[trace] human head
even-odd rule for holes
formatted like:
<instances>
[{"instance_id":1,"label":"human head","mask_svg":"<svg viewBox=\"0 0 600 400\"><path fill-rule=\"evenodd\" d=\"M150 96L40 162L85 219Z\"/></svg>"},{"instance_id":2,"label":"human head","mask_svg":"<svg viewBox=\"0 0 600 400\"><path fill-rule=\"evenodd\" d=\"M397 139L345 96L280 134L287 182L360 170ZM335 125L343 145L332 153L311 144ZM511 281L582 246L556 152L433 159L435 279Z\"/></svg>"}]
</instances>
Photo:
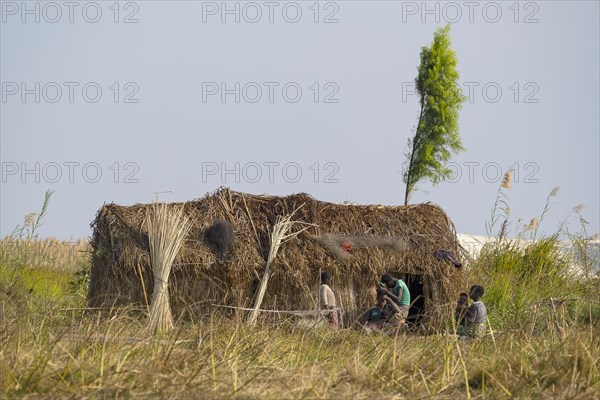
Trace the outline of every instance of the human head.
<instances>
[{"instance_id":1,"label":"human head","mask_svg":"<svg viewBox=\"0 0 600 400\"><path fill-rule=\"evenodd\" d=\"M479 285L472 285L469 291L469 297L474 300L476 301L480 299L484 294L484 290L483 286Z\"/></svg>"},{"instance_id":2,"label":"human head","mask_svg":"<svg viewBox=\"0 0 600 400\"><path fill-rule=\"evenodd\" d=\"M383 308L384 307L386 302L385 295L383 294L377 294L376 301L376 303L378 306Z\"/></svg>"},{"instance_id":3,"label":"human head","mask_svg":"<svg viewBox=\"0 0 600 400\"><path fill-rule=\"evenodd\" d=\"M385 286L389 288L393 288L397 280L398 279L394 279L391 275L387 274L385 274L381 276L381 280L380 280Z\"/></svg>"},{"instance_id":4,"label":"human head","mask_svg":"<svg viewBox=\"0 0 600 400\"><path fill-rule=\"evenodd\" d=\"M322 271L321 274L321 283L324 284L329 284L332 276L330 272L326 271Z\"/></svg>"}]
</instances>

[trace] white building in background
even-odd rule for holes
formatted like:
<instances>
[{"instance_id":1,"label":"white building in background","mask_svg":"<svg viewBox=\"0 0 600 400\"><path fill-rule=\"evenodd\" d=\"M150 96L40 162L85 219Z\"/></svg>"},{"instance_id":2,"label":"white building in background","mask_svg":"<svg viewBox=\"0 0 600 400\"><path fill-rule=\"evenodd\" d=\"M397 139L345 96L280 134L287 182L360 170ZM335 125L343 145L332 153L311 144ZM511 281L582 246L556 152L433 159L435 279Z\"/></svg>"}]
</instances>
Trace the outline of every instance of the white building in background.
<instances>
[{"instance_id":1,"label":"white building in background","mask_svg":"<svg viewBox=\"0 0 600 400\"><path fill-rule=\"evenodd\" d=\"M589 263L591 263L593 271L600 274L600 240L593 240L589 241L586 248L587 252L583 253L573 245L572 240L560 241L560 245L565 254L571 258L573 272L583 275L584 271L583 265L587 262L582 258L587 257ZM460 244L473 260L477 258L481 250L486 243L494 242L496 239L485 236L464 234L457 234ZM508 241L519 246L526 246L534 242L529 239L515 239L507 238Z\"/></svg>"}]
</instances>

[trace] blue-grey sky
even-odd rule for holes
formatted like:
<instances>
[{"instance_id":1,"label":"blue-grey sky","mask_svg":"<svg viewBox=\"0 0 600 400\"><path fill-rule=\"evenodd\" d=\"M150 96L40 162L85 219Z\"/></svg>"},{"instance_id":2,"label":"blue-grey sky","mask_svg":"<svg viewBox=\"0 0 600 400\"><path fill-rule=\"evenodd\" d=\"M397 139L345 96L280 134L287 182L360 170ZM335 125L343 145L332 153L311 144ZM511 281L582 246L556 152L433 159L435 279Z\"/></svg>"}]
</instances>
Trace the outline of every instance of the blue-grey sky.
<instances>
[{"instance_id":1,"label":"blue-grey sky","mask_svg":"<svg viewBox=\"0 0 600 400\"><path fill-rule=\"evenodd\" d=\"M25 214L39 210L46 189L56 189L40 235L67 239L88 236L96 212L106 201L127 205L152 201L154 191L173 191L159 197L172 202L195 199L223 185L239 191L283 195L304 191L323 201L394 205L403 203L404 187L401 173L407 141L417 121L419 108L413 85L421 46L430 45L435 29L449 22L463 90L469 98L460 113L460 134L466 151L455 156L450 166L460 174L450 182L420 185L411 202L434 201L446 210L460 232L484 235L503 172L512 167L515 172L512 189L506 191L511 210L511 233L542 213L549 192L557 185L561 188L540 228L551 233L578 203L587 205L583 212L592 234L600 230L600 128L599 1L468 2L334 1L213 2L187 1L79 2L1 1L1 156L0 236L7 235ZM578 229L574 218L569 228Z\"/></svg>"}]
</instances>

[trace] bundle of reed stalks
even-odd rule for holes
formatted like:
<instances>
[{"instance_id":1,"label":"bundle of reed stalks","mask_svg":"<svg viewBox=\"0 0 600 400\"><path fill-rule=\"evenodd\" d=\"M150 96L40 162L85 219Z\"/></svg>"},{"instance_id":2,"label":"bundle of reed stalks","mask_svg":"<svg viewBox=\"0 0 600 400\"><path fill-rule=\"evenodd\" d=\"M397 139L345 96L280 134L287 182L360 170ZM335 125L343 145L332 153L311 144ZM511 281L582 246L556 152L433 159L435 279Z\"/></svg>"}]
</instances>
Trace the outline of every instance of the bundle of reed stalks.
<instances>
[{"instance_id":1,"label":"bundle of reed stalks","mask_svg":"<svg viewBox=\"0 0 600 400\"><path fill-rule=\"evenodd\" d=\"M151 308L149 318L149 331L155 334L173 329L173 319L169 302L168 285L169 274L176 256L192 226L190 218L184 212L183 207L170 207L164 203L154 202L148 210L146 219L150 251L150 260L154 277L154 288L151 300Z\"/></svg>"}]
</instances>

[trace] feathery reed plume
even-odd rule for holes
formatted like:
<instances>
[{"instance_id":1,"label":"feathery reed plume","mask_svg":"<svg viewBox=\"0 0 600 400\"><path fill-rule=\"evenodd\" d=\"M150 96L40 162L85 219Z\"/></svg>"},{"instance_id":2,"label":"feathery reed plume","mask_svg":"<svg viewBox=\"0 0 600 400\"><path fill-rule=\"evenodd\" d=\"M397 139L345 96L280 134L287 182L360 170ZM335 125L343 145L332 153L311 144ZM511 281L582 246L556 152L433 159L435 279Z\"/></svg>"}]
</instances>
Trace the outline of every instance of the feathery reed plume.
<instances>
[{"instance_id":1,"label":"feathery reed plume","mask_svg":"<svg viewBox=\"0 0 600 400\"><path fill-rule=\"evenodd\" d=\"M582 213L586 206L585 204L578 204L577 206L573 208L573 212L581 216Z\"/></svg>"},{"instance_id":2,"label":"feathery reed plume","mask_svg":"<svg viewBox=\"0 0 600 400\"><path fill-rule=\"evenodd\" d=\"M555 186L551 191L547 197L547 199L543 210L538 221L537 219L536 222L535 226L533 230L533 238L535 241L536 235L537 237L538 227L539 225L543 220L545 216L550 209L551 205L550 200L551 197L554 197L558 195L560 191L560 187L559 186Z\"/></svg>"},{"instance_id":3,"label":"feathery reed plume","mask_svg":"<svg viewBox=\"0 0 600 400\"><path fill-rule=\"evenodd\" d=\"M500 187L508 189L510 189L512 188L511 183L513 170L508 170L504 175L502 179Z\"/></svg>"},{"instance_id":4,"label":"feathery reed plume","mask_svg":"<svg viewBox=\"0 0 600 400\"><path fill-rule=\"evenodd\" d=\"M538 219L536 218L532 218L529 224L525 226L525 231L534 231L537 229L538 223Z\"/></svg>"},{"instance_id":5,"label":"feathery reed plume","mask_svg":"<svg viewBox=\"0 0 600 400\"><path fill-rule=\"evenodd\" d=\"M25 227L29 227L32 228L35 224L37 213L33 212L26 215L25 215L24 219L24 223Z\"/></svg>"},{"instance_id":6,"label":"feathery reed plume","mask_svg":"<svg viewBox=\"0 0 600 400\"><path fill-rule=\"evenodd\" d=\"M174 261L180 248L192 225L189 217L184 214L182 206L171 210L165 203L154 202L153 207L149 208L146 218L150 248L150 257L154 278L154 288L151 299L151 307L149 319L149 331L154 334L167 331L173 329L173 319L169 302L168 285L169 275Z\"/></svg>"},{"instance_id":7,"label":"feathery reed plume","mask_svg":"<svg viewBox=\"0 0 600 400\"><path fill-rule=\"evenodd\" d=\"M513 169L509 169L504 175L498 189L496 200L492 209L490 222L485 222L488 237L492 237L494 227L501 217L505 217L499 233L499 238L503 238L506 233L508 222L508 218L511 211L508 205L508 196L504 193L502 189L511 189L511 184ZM500 215L503 210L504 216Z\"/></svg>"}]
</instances>

